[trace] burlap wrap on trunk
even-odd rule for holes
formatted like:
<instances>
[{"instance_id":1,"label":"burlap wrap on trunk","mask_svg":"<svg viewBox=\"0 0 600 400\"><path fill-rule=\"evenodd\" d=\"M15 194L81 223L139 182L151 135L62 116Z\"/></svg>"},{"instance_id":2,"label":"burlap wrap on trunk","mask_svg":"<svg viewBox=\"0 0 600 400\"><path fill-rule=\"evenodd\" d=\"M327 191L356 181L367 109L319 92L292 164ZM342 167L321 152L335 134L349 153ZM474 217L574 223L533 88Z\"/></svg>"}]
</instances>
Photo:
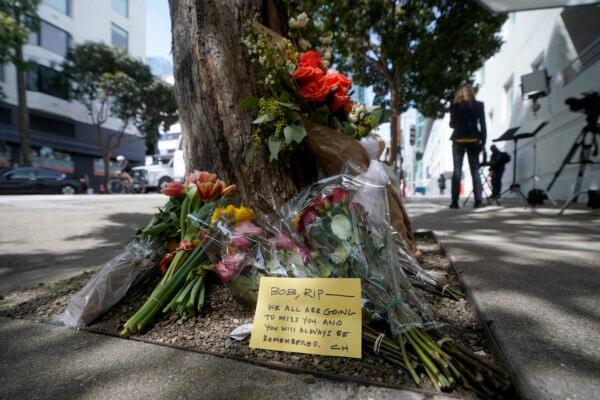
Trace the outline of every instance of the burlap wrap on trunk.
<instances>
[{"instance_id":1,"label":"burlap wrap on trunk","mask_svg":"<svg viewBox=\"0 0 600 400\"><path fill-rule=\"evenodd\" d=\"M340 173L345 163L350 162L365 170L369 167L370 159L365 149L354 139L336 130L303 118L302 123L307 132L306 143L326 173L330 175L336 175ZM391 223L394 228L405 240L410 251L415 255L417 251L410 221L400 197L394 188L388 183L387 189Z\"/></svg>"}]
</instances>

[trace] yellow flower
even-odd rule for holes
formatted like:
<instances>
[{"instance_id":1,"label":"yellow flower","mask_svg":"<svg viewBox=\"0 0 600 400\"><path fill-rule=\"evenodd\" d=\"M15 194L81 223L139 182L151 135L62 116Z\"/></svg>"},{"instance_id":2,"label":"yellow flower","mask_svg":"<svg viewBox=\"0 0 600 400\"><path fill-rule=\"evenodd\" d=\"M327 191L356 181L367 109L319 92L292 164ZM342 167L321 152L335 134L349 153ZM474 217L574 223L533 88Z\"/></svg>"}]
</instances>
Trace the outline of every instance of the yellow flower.
<instances>
[{"instance_id":1,"label":"yellow flower","mask_svg":"<svg viewBox=\"0 0 600 400\"><path fill-rule=\"evenodd\" d=\"M228 218L232 223L237 223L245 221L249 222L253 220L255 215L254 211L247 207L242 206L238 208L233 205L229 205L225 207L216 208L211 218L211 224L213 224L217 221L222 218Z\"/></svg>"},{"instance_id":2,"label":"yellow flower","mask_svg":"<svg viewBox=\"0 0 600 400\"><path fill-rule=\"evenodd\" d=\"M254 211L250 208L242 206L240 207L235 209L234 212L234 219L236 223L243 222L243 221L250 222L254 220L255 215Z\"/></svg>"}]
</instances>

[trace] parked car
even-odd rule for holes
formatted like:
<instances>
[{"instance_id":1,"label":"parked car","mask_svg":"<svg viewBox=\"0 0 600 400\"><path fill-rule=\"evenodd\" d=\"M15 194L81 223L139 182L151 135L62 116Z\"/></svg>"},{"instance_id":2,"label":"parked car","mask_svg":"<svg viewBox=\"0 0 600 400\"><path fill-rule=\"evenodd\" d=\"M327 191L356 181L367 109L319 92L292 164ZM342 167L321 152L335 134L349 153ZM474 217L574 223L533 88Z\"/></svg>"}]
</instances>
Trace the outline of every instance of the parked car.
<instances>
[{"instance_id":1,"label":"parked car","mask_svg":"<svg viewBox=\"0 0 600 400\"><path fill-rule=\"evenodd\" d=\"M138 174L140 179L144 185L144 189L152 189L161 190L166 187L169 183L173 181L173 161L171 156L154 155L156 156L152 156L151 164L142 166L133 167L133 174Z\"/></svg>"},{"instance_id":2,"label":"parked car","mask_svg":"<svg viewBox=\"0 0 600 400\"><path fill-rule=\"evenodd\" d=\"M0 194L65 194L86 193L88 184L87 179L77 177L73 175L59 172L42 168L24 167L5 170L0 173Z\"/></svg>"}]
</instances>

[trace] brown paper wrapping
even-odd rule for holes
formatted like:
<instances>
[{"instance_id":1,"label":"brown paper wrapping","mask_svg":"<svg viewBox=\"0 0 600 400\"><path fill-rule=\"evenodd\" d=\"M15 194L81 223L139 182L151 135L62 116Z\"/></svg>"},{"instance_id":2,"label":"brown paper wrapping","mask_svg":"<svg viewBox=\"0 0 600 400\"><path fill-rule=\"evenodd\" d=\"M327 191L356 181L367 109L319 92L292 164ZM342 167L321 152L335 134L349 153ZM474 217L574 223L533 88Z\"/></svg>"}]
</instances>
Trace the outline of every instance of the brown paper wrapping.
<instances>
[{"instance_id":1,"label":"brown paper wrapping","mask_svg":"<svg viewBox=\"0 0 600 400\"><path fill-rule=\"evenodd\" d=\"M327 174L334 175L341 173L345 163L350 162L365 170L369 167L370 159L365 149L354 139L334 129L316 123L306 119L302 119L302 123L307 132L306 142L311 151ZM416 246L410 220L400 197L394 188L388 183L387 192L391 223L394 228L404 239L413 255L417 254Z\"/></svg>"}]
</instances>

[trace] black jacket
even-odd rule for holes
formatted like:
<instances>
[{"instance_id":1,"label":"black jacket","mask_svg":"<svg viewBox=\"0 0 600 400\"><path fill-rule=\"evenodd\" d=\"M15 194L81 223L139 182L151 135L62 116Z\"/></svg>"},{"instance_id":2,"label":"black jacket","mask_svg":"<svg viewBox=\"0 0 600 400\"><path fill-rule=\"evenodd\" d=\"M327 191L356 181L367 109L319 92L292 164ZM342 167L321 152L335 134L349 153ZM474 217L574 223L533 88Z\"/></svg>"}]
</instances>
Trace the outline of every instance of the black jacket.
<instances>
[{"instance_id":1,"label":"black jacket","mask_svg":"<svg viewBox=\"0 0 600 400\"><path fill-rule=\"evenodd\" d=\"M461 139L470 138L468 139L477 138L485 145L487 135L486 128L484 108L484 104L479 101L475 101L472 103L453 103L450 108L450 127L454 129L450 139L451 140Z\"/></svg>"}]
</instances>

